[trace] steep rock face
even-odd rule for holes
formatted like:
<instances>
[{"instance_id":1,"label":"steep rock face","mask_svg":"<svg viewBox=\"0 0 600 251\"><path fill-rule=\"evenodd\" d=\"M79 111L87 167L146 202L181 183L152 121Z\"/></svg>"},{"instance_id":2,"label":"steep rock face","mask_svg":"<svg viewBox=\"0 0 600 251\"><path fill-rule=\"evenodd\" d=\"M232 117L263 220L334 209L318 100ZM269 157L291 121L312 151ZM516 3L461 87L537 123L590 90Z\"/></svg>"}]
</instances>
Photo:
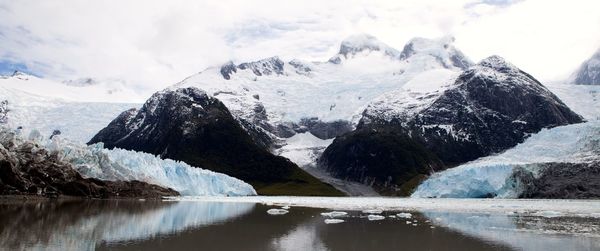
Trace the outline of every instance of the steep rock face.
<instances>
[{"instance_id":1,"label":"steep rock face","mask_svg":"<svg viewBox=\"0 0 600 251\"><path fill-rule=\"evenodd\" d=\"M572 82L575 84L588 85L600 85L600 50L598 50L593 56L582 64L578 70L574 73Z\"/></svg>"},{"instance_id":2,"label":"steep rock face","mask_svg":"<svg viewBox=\"0 0 600 251\"><path fill-rule=\"evenodd\" d=\"M8 114L9 110L8 105L8 100L3 100L1 101L0 102L0 124L6 124L8 120Z\"/></svg>"},{"instance_id":3,"label":"steep rock face","mask_svg":"<svg viewBox=\"0 0 600 251\"><path fill-rule=\"evenodd\" d=\"M409 102L415 100L388 100L371 105L364 112L359 127L382 124L387 125L395 125L406 130L408 134L438 155L448 165L458 164L507 149L521 142L530 134L546 128L582 122L583 118L572 111L559 99L533 77L497 56L492 56L465 71L452 83L437 91L421 94L410 98L424 102L405 106L403 101Z\"/></svg>"},{"instance_id":4,"label":"steep rock face","mask_svg":"<svg viewBox=\"0 0 600 251\"><path fill-rule=\"evenodd\" d=\"M319 165L323 167L334 176L344 179L356 181L373 186L380 194L408 196L419 182L432 172L440 170L444 167L440 160L431 152L405 134L405 132L397 128L386 126L381 127L363 128L336 138L333 142L324 152L319 161Z\"/></svg>"},{"instance_id":5,"label":"steep rock face","mask_svg":"<svg viewBox=\"0 0 600 251\"><path fill-rule=\"evenodd\" d=\"M595 199L600 198L600 162L593 162L589 163L545 163L535 165L541 170L535 175L524 168L515 171L512 178L520 185L521 192L519 196L521 198L567 199Z\"/></svg>"},{"instance_id":6,"label":"steep rock face","mask_svg":"<svg viewBox=\"0 0 600 251\"><path fill-rule=\"evenodd\" d=\"M319 182L313 177L304 172L287 159L273 155L253 142L250 136L231 115L225 105L215 98L196 88L182 88L175 90L168 90L154 94L136 114L133 110L125 111L93 138L90 143L103 142L107 148L115 147L157 154L163 157L183 161L191 165L230 175L248 182L254 186L259 194L293 194L318 195L337 194L336 189ZM277 187L283 190L278 192Z\"/></svg>"},{"instance_id":7,"label":"steep rock face","mask_svg":"<svg viewBox=\"0 0 600 251\"><path fill-rule=\"evenodd\" d=\"M56 153L51 153L44 148L31 141L17 143L11 140L3 140L0 145L0 194L5 195L17 194L36 195L51 197L63 195L97 198L122 197L141 197L160 198L164 196L175 196L180 194L169 188L165 188L139 181L107 181L91 178L83 178L72 165L61 160Z\"/></svg>"}]
</instances>

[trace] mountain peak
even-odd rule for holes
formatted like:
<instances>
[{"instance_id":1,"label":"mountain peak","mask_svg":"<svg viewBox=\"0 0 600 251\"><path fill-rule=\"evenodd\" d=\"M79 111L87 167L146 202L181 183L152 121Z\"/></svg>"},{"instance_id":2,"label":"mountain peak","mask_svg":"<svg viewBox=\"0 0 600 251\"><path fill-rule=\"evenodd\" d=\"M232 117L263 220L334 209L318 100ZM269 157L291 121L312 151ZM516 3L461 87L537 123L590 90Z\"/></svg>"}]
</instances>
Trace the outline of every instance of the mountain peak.
<instances>
[{"instance_id":1,"label":"mountain peak","mask_svg":"<svg viewBox=\"0 0 600 251\"><path fill-rule=\"evenodd\" d=\"M480 61L480 62L476 65L490 68L503 72L518 70L518 68L501 57L497 55L492 55Z\"/></svg>"},{"instance_id":2,"label":"mountain peak","mask_svg":"<svg viewBox=\"0 0 600 251\"><path fill-rule=\"evenodd\" d=\"M23 80L27 80L31 77L33 77L33 75L17 70L15 70L10 77L18 78L19 79Z\"/></svg>"},{"instance_id":3,"label":"mountain peak","mask_svg":"<svg viewBox=\"0 0 600 251\"><path fill-rule=\"evenodd\" d=\"M329 61L333 63L341 63L341 57L350 58L359 53L366 52L377 51L381 52L390 57L394 58L398 58L400 54L399 51L382 42L375 37L371 35L363 33L349 36L342 41L340 47L338 54L330 59Z\"/></svg>"},{"instance_id":4,"label":"mountain peak","mask_svg":"<svg viewBox=\"0 0 600 251\"><path fill-rule=\"evenodd\" d=\"M449 68L456 67L464 70L471 66L473 63L459 50L455 48L453 44L456 39L452 36L445 36L437 39L433 39L418 37L412 38L404 47L399 57L402 61L416 55L426 55L431 56L444 65L444 67Z\"/></svg>"},{"instance_id":5,"label":"mountain peak","mask_svg":"<svg viewBox=\"0 0 600 251\"><path fill-rule=\"evenodd\" d=\"M272 56L274 57L265 58L257 61L242 63L236 66L231 60L225 64L221 66L220 71L221 75L227 80L231 79L232 74L237 72L239 70L250 70L253 74L257 76L270 75L281 75L283 74L285 62L281 60L278 56Z\"/></svg>"},{"instance_id":6,"label":"mountain peak","mask_svg":"<svg viewBox=\"0 0 600 251\"><path fill-rule=\"evenodd\" d=\"M600 85L600 49L595 52L595 53L592 57L585 61L573 75L571 78L574 84L591 85Z\"/></svg>"}]
</instances>

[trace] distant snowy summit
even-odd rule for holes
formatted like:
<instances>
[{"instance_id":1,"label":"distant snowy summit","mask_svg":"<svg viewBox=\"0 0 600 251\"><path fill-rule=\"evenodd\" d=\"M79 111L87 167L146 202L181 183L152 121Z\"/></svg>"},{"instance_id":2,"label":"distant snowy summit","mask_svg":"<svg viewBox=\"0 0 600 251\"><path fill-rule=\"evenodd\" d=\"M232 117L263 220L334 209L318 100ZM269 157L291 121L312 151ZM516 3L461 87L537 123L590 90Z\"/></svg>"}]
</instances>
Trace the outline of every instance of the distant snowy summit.
<instances>
[{"instance_id":1,"label":"distant snowy summit","mask_svg":"<svg viewBox=\"0 0 600 251\"><path fill-rule=\"evenodd\" d=\"M585 85L600 85L600 48L590 59L586 60L572 76L572 83L576 84Z\"/></svg>"},{"instance_id":2,"label":"distant snowy summit","mask_svg":"<svg viewBox=\"0 0 600 251\"><path fill-rule=\"evenodd\" d=\"M60 99L69 102L99 102L122 103L140 103L144 99L142 95L128 86L124 81L117 79L106 79L84 78L71 80L59 81L39 77L16 70L13 74L0 77L0 88L7 88L43 97Z\"/></svg>"},{"instance_id":3,"label":"distant snowy summit","mask_svg":"<svg viewBox=\"0 0 600 251\"><path fill-rule=\"evenodd\" d=\"M365 106L372 100L385 93L399 88L416 76L432 70L443 70L451 72L457 72L473 64L467 57L452 45L454 40L450 37L435 39L415 38L405 45L402 51L397 50L370 35L362 34L349 37L341 42L338 53L326 62L308 62L297 59L286 61L276 56L256 61L236 64L229 62L219 67L211 67L176 84L171 88L197 87L216 97L224 103L234 116L243 123L256 125L261 129L275 136L287 138L304 131L302 121L311 120L320 125L336 123L335 127L343 130L337 133L333 132L326 133L332 137L348 131L348 125L356 122ZM335 130L330 126L329 131Z\"/></svg>"}]
</instances>

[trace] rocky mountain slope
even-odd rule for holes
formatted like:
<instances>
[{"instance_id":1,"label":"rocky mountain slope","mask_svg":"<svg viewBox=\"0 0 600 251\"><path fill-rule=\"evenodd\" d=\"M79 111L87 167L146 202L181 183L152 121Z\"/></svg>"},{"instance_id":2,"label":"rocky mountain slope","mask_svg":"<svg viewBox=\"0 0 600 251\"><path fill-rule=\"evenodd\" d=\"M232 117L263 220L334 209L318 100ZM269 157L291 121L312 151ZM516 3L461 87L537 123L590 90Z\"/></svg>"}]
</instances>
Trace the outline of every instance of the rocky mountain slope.
<instances>
[{"instance_id":1,"label":"rocky mountain slope","mask_svg":"<svg viewBox=\"0 0 600 251\"><path fill-rule=\"evenodd\" d=\"M163 157L183 161L191 165L227 174L245 181L253 185L259 194L336 195L341 194L331 186L324 184L300 169L286 158L275 156L255 143L250 136L234 118L225 105L216 98L196 88L182 88L157 92L139 110L133 109L124 112L92 138L90 143L103 142L106 148L115 147L157 154Z\"/></svg>"},{"instance_id":2,"label":"rocky mountain slope","mask_svg":"<svg viewBox=\"0 0 600 251\"><path fill-rule=\"evenodd\" d=\"M492 56L464 71L454 79L451 74L438 74L420 79L414 79L415 83L406 85L403 89L385 94L366 108L358 125L357 131L371 131L371 136L354 138L342 137L337 139L327 148L319 161L321 166L339 177L360 181L369 180L378 186L387 186L397 190L404 190L399 187L412 178L442 169L441 165L433 165L437 158L430 158L425 161L417 162L417 172L413 172L407 177L401 177L396 173L404 168L381 169L373 176L364 177L372 168L397 163L396 155L385 154L370 158L366 155L373 155L376 148L367 148L353 156L346 153L355 151L366 138L376 139L383 138L387 143L397 139L419 145L432 153L448 167L508 149L522 142L528 136L545 128L582 122L583 118L572 111L559 99L533 77L497 56ZM402 165L412 165L416 156L425 156L417 150L410 150L412 157L402 159ZM382 136L390 130L395 130L396 134ZM396 147L391 147L386 151L392 151Z\"/></svg>"},{"instance_id":3,"label":"rocky mountain slope","mask_svg":"<svg viewBox=\"0 0 600 251\"><path fill-rule=\"evenodd\" d=\"M600 50L598 50L591 58L585 61L573 75L570 82L581 85L600 85Z\"/></svg>"}]
</instances>

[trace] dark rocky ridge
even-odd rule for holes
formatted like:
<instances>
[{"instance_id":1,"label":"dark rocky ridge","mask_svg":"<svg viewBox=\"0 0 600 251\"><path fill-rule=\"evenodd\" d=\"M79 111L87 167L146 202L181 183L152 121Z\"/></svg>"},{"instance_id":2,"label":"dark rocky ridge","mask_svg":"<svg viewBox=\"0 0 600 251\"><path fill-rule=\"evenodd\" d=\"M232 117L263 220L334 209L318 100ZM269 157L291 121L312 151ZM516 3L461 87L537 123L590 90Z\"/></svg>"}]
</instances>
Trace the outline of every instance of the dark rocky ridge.
<instances>
[{"instance_id":1,"label":"dark rocky ridge","mask_svg":"<svg viewBox=\"0 0 600 251\"><path fill-rule=\"evenodd\" d=\"M336 138L333 142L324 152L319 160L318 165L325 168L331 174L336 177L360 182L374 187L380 194L391 195L408 196L416 186L429 174L443 169L443 165L436 155L411 138L403 130L393 127L381 126L379 127L361 128Z\"/></svg>"},{"instance_id":2,"label":"dark rocky ridge","mask_svg":"<svg viewBox=\"0 0 600 251\"><path fill-rule=\"evenodd\" d=\"M536 178L531 172L527 171L528 167L519 167L512 176L522 191L519 198L570 199L596 199L600 198L600 162L592 162L590 163L554 163L532 164L537 169L541 170Z\"/></svg>"},{"instance_id":3,"label":"dark rocky ridge","mask_svg":"<svg viewBox=\"0 0 600 251\"><path fill-rule=\"evenodd\" d=\"M237 72L238 69L243 70L250 69L256 76L271 75L271 74L282 75L283 73L283 68L285 63L277 57L268 58L253 62L243 63L236 66L233 62L229 62L221 67L220 72L223 77L228 80L230 79L232 74Z\"/></svg>"},{"instance_id":4,"label":"dark rocky ridge","mask_svg":"<svg viewBox=\"0 0 600 251\"><path fill-rule=\"evenodd\" d=\"M286 122L288 123L279 124L275 129L271 129L274 134L280 137L287 138L291 137L298 133L302 133L309 132L315 136L321 139L330 139L344 134L348 132L352 131L353 127L349 121L341 120L334 121L328 122L324 122L314 116L313 118L305 118L301 119L298 123Z\"/></svg>"},{"instance_id":5,"label":"dark rocky ridge","mask_svg":"<svg viewBox=\"0 0 600 251\"><path fill-rule=\"evenodd\" d=\"M32 142L26 142L22 144L17 144L6 142L0 145L0 195L33 195L51 197L62 195L96 198L125 197L160 198L164 196L176 196L180 194L174 190L138 181L107 181L91 178L83 178L71 164L61 161L56 154L48 151Z\"/></svg>"},{"instance_id":6,"label":"dark rocky ridge","mask_svg":"<svg viewBox=\"0 0 600 251\"><path fill-rule=\"evenodd\" d=\"M217 99L196 88L183 88L175 90L167 90L154 94L142 107L139 111L129 110L120 115L91 139L90 143L103 142L107 148L115 147L157 154L165 158L183 161L191 165L227 174L245 181L253 185L259 194L330 195L339 195L340 193L332 187L321 182L308 174L284 157L275 156L254 142L252 138L233 117L223 103Z\"/></svg>"},{"instance_id":7,"label":"dark rocky ridge","mask_svg":"<svg viewBox=\"0 0 600 251\"><path fill-rule=\"evenodd\" d=\"M529 135L546 128L582 122L583 118L572 111L543 85L528 74L506 62L501 57L493 56L466 70L457 78L452 88L445 91L429 106L412 115L404 117L404 113L386 117L376 111L365 111L356 131L338 138L325 151L319 161L320 167L324 168L339 178L362 182L366 180L375 180L370 184L377 187L398 187L403 185L410 179L452 166L505 150L522 142ZM407 170L396 166L414 166L417 172L409 172L401 179L387 179L384 177L397 177L398 170ZM411 153L400 158L394 153L398 147L404 148ZM375 151L382 154L370 158L367 154ZM413 165L415 156L423 159ZM403 144L395 144L390 142L403 142ZM392 166L386 171L385 166ZM368 144L364 142L377 142Z\"/></svg>"}]
</instances>

